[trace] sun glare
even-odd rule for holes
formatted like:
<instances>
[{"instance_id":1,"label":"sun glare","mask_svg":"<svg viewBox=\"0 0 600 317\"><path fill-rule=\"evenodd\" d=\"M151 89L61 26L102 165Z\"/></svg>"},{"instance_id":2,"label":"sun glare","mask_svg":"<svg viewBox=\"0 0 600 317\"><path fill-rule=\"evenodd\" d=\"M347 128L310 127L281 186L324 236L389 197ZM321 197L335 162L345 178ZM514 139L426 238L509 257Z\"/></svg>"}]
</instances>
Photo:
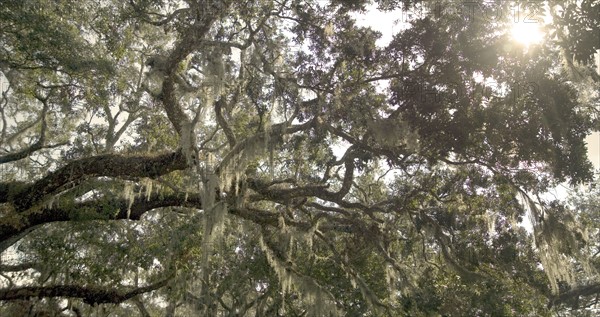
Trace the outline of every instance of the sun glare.
<instances>
[{"instance_id":1,"label":"sun glare","mask_svg":"<svg viewBox=\"0 0 600 317\"><path fill-rule=\"evenodd\" d=\"M543 33L540 29L540 23L529 23L521 22L519 23L514 23L511 30L511 34L513 39L518 42L524 45L536 44L542 41L543 37Z\"/></svg>"}]
</instances>

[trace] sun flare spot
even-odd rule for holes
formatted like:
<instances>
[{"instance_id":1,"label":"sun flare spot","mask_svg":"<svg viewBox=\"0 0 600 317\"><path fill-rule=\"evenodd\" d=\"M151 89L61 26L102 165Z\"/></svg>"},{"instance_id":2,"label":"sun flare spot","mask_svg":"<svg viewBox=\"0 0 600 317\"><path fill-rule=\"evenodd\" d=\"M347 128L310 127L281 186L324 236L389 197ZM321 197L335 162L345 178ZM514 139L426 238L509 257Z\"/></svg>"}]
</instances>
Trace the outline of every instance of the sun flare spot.
<instances>
[{"instance_id":1,"label":"sun flare spot","mask_svg":"<svg viewBox=\"0 0 600 317\"><path fill-rule=\"evenodd\" d=\"M514 23L511 29L511 34L513 39L517 42L524 45L536 44L541 42L544 36L544 35L540 28L540 23L534 22L529 23L525 22L521 22L517 23Z\"/></svg>"}]
</instances>

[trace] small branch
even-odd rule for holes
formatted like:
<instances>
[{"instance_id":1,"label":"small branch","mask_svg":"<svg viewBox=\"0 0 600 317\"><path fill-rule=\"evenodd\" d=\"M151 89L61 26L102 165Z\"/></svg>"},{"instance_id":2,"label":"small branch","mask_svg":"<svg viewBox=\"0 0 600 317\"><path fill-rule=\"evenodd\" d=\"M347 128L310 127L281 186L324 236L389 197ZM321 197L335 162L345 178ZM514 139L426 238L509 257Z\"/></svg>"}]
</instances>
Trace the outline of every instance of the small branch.
<instances>
[{"instance_id":1,"label":"small branch","mask_svg":"<svg viewBox=\"0 0 600 317\"><path fill-rule=\"evenodd\" d=\"M166 62L165 69L166 72L159 98L163 105L168 118L180 136L184 136L185 132L186 126L191 126L191 120L177 102L176 85L178 64L196 49L210 29L212 25L222 13L226 12L227 8L231 5L232 1L218 2L209 2L203 9L204 14L197 19L193 25L183 34L180 41L176 43Z\"/></svg>"},{"instance_id":2,"label":"small branch","mask_svg":"<svg viewBox=\"0 0 600 317\"><path fill-rule=\"evenodd\" d=\"M444 234L441 227L435 220L428 216L422 213L422 217L429 225L433 226L435 238L438 242L441 248L442 254L444 258L457 273L463 278L468 281L486 280L485 276L479 273L470 270L466 268L457 262L452 256L449 251L450 248L451 250L449 238Z\"/></svg>"},{"instance_id":3,"label":"small branch","mask_svg":"<svg viewBox=\"0 0 600 317\"><path fill-rule=\"evenodd\" d=\"M49 146L45 145L46 133L47 128L46 115L49 107L46 99L38 97L36 98L42 102L44 106L38 119L29 125L24 129L20 132L10 137L7 143L10 143L12 140L14 138L23 132L34 126L39 122L41 122L40 136L36 142L30 146L18 152L14 153L10 153L6 155L0 157L0 164L6 163L19 160L27 157L34 152L39 150L43 148L50 148L60 146L66 144L66 142Z\"/></svg>"},{"instance_id":4,"label":"small branch","mask_svg":"<svg viewBox=\"0 0 600 317\"><path fill-rule=\"evenodd\" d=\"M216 170L217 174L226 170L228 166L234 158L245 150L247 145L256 142L263 142L268 136L270 141L274 143L281 140L282 136L287 134L291 134L308 129L312 126L312 122L309 121L302 124L289 126L288 122L285 122L274 125L272 127L269 131L261 131L238 142L236 144L224 157Z\"/></svg>"},{"instance_id":5,"label":"small branch","mask_svg":"<svg viewBox=\"0 0 600 317\"><path fill-rule=\"evenodd\" d=\"M48 145L43 145L38 140L36 143L27 148L15 153L5 154L7 155L0 156L0 164L8 163L11 162L23 159L27 157L31 154L41 149L48 148L46 149L54 148L62 146L69 144L68 142L64 142Z\"/></svg>"},{"instance_id":6,"label":"small branch","mask_svg":"<svg viewBox=\"0 0 600 317\"><path fill-rule=\"evenodd\" d=\"M353 268L351 264L347 262L344 258L337 250L333 242L328 239L323 233L316 229L315 235L324 242L334 255L341 264L340 266L343 271L354 279L361 290L364 299L368 301L372 305L384 309L385 311L389 311L389 307L378 299L377 296L366 283L357 271Z\"/></svg>"},{"instance_id":7,"label":"small branch","mask_svg":"<svg viewBox=\"0 0 600 317\"><path fill-rule=\"evenodd\" d=\"M7 138L3 143L8 144L12 143L12 142L24 133L28 131L28 130L32 128L42 120L42 116L41 116L34 121L28 124L23 128L20 130L9 136Z\"/></svg>"},{"instance_id":8,"label":"small branch","mask_svg":"<svg viewBox=\"0 0 600 317\"><path fill-rule=\"evenodd\" d=\"M219 125L223 130L227 138L227 139L231 149L232 148L236 145L236 139L234 134L222 114L222 107L223 107L225 103L224 96L220 96L222 97L216 102L215 103L214 107L216 118L217 121Z\"/></svg>"},{"instance_id":9,"label":"small branch","mask_svg":"<svg viewBox=\"0 0 600 317\"><path fill-rule=\"evenodd\" d=\"M145 307L144 303L143 303L139 297L140 296L135 296L132 301L134 302L134 303L138 308L142 317L151 317L151 316Z\"/></svg>"}]
</instances>

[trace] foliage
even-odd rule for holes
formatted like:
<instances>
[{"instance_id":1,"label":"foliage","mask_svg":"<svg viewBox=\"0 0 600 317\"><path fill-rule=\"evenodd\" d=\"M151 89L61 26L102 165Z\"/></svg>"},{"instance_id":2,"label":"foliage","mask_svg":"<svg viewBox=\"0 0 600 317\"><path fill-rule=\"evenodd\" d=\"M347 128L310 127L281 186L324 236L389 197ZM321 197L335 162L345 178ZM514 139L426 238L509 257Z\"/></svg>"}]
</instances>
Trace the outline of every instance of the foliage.
<instances>
[{"instance_id":1,"label":"foliage","mask_svg":"<svg viewBox=\"0 0 600 317\"><path fill-rule=\"evenodd\" d=\"M590 41L599 25L593 1L546 2L554 17L546 41L525 47L510 40L510 21L448 9L457 2L387 1L171 1L165 0L4 1L0 11L0 70L2 79L0 105L0 315L97 316L101 315L184 316L509 316L592 315L598 308L598 217L595 190L570 202L549 197L548 192L564 181L574 186L594 180L584 138L598 126L598 76L590 62L598 46ZM387 43L381 43L382 34L356 21L367 9L388 12L417 11ZM511 4L540 10L546 3L482 2L474 10L511 10Z\"/></svg>"}]
</instances>

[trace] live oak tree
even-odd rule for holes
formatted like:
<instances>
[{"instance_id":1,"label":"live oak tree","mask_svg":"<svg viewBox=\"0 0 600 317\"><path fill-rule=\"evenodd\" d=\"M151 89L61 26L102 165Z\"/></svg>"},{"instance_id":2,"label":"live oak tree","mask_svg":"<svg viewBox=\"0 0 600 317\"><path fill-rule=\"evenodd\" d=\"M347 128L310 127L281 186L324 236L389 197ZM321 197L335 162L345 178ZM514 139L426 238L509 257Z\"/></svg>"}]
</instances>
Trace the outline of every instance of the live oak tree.
<instances>
[{"instance_id":1,"label":"live oak tree","mask_svg":"<svg viewBox=\"0 0 600 317\"><path fill-rule=\"evenodd\" d=\"M597 27L598 5L590 1L549 2L554 18L547 41L526 48L510 40L510 21L477 10L512 12L514 4L538 11L545 3L489 2L457 11L458 2L382 1L191 1L134 0L126 1L7 1L0 8L0 70L3 74L0 143L0 297L2 314L23 315L260 316L380 316L549 315L566 311L585 315L598 306L597 220L578 205L550 199L544 193L565 180L575 185L593 179L583 139L597 126L598 82L591 61L600 44L588 43L595 33L577 31L579 26ZM402 9L417 12L385 45L378 44L379 32L357 25L354 17L369 5L388 11Z\"/></svg>"}]
</instances>

